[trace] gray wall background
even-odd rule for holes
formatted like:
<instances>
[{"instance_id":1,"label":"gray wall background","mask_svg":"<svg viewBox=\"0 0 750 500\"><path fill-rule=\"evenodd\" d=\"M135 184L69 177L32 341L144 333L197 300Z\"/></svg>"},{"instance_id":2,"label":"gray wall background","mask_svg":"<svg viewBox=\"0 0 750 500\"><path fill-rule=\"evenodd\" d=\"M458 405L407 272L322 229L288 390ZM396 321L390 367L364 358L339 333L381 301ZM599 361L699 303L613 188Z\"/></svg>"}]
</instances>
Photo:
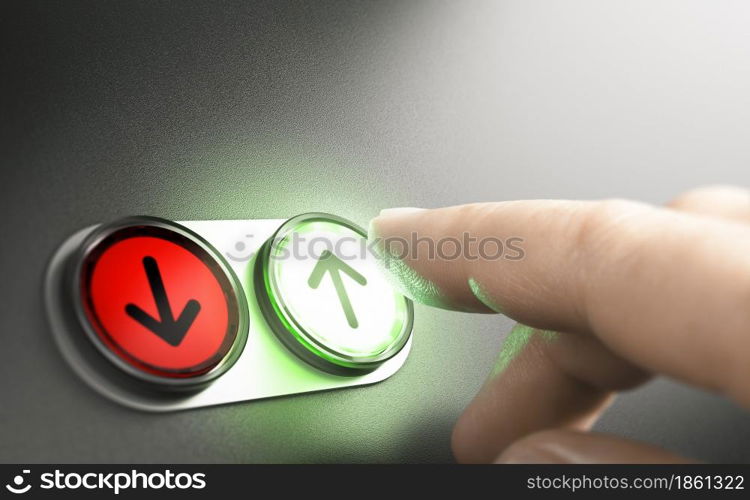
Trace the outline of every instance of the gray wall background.
<instances>
[{"instance_id":1,"label":"gray wall background","mask_svg":"<svg viewBox=\"0 0 750 500\"><path fill-rule=\"evenodd\" d=\"M42 274L47 260L65 236L86 225L130 214L151 214L174 219L284 217L311 210L329 211L364 222L386 206L435 206L485 200L626 197L661 203L687 188L706 183L750 184L750 4L740 0L520 1L407 2L4 2L0 8L0 201L2 207L0 313L0 462L450 461L450 427L490 369L511 321L417 308L414 350L402 372L377 386L162 415L142 414L113 405L82 385L58 354L45 324L41 301ZM597 429L649 441L705 461L750 461L750 421L748 414L719 398L662 379L621 397L600 422Z\"/></svg>"}]
</instances>

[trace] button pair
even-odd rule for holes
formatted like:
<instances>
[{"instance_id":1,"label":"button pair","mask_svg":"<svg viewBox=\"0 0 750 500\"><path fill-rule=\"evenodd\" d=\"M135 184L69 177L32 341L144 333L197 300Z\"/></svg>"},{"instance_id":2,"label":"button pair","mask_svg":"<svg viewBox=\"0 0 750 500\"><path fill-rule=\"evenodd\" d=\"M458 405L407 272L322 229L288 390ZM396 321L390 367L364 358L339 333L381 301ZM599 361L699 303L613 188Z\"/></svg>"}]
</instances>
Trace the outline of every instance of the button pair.
<instances>
[{"instance_id":1,"label":"button pair","mask_svg":"<svg viewBox=\"0 0 750 500\"><path fill-rule=\"evenodd\" d=\"M175 222L147 217L131 217L96 228L85 238L70 262L69 282L75 315L86 336L101 354L124 373L143 382L170 389L201 388L229 370L246 349L249 324L248 301L256 300L267 324L287 349L315 368L341 375L358 375L372 371L397 354L410 338L413 314L411 302L390 287L366 244L366 232L351 222L326 214L307 214L287 220L261 248L253 268L255 296L247 297L240 280L221 254L199 234Z\"/></svg>"}]
</instances>

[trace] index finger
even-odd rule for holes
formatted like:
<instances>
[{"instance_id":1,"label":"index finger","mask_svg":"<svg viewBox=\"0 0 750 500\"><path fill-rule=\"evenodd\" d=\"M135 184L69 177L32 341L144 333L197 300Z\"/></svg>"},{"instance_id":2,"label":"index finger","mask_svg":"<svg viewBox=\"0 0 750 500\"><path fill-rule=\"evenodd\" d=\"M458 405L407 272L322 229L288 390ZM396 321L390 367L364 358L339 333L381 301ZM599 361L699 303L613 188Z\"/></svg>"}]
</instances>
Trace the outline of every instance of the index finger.
<instances>
[{"instance_id":1,"label":"index finger","mask_svg":"<svg viewBox=\"0 0 750 500\"><path fill-rule=\"evenodd\" d=\"M584 332L598 336L609 348L644 369L673 376L704 387L724 392L746 405L750 405L750 365L745 358L750 346L750 230L746 226L625 201L586 202L541 200L476 204L379 216L372 221L370 235L386 255L386 264L406 294L419 301L462 310L501 312L525 324L541 329ZM520 251L480 254L482 241L513 241ZM439 244L445 248L464 242L459 252L437 252ZM393 255L394 241L403 247L395 259Z\"/></svg>"}]
</instances>

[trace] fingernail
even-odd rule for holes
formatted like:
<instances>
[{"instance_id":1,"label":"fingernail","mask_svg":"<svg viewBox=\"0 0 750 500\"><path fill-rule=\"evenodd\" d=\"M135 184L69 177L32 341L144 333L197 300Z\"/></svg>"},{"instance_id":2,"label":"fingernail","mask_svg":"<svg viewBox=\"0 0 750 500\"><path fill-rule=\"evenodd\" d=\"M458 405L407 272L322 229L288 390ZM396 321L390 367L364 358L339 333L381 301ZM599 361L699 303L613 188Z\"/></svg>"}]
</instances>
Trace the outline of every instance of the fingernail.
<instances>
[{"instance_id":1,"label":"fingernail","mask_svg":"<svg viewBox=\"0 0 750 500\"><path fill-rule=\"evenodd\" d=\"M379 215L387 217L392 216L404 215L426 210L422 208L408 207L396 207L394 208L388 208L381 210Z\"/></svg>"}]
</instances>

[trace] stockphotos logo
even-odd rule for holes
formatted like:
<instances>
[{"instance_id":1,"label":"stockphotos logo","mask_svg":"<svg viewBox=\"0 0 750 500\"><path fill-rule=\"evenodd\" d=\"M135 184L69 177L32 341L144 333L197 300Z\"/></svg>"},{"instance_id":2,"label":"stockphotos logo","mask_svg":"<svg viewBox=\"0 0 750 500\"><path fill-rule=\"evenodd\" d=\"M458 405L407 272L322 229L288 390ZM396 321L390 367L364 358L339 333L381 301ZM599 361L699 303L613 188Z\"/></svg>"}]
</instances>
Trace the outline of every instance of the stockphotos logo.
<instances>
[{"instance_id":1,"label":"stockphotos logo","mask_svg":"<svg viewBox=\"0 0 750 500\"><path fill-rule=\"evenodd\" d=\"M7 490L15 494L22 494L27 492L32 488L31 484L25 484L25 475L30 474L30 469L24 469L21 474L15 475L10 484L6 484Z\"/></svg>"},{"instance_id":2,"label":"stockphotos logo","mask_svg":"<svg viewBox=\"0 0 750 500\"><path fill-rule=\"evenodd\" d=\"M113 473L99 472L84 473L55 471L42 473L39 477L39 488L43 490L76 490L81 489L110 491L117 495L123 490L132 489L156 490L165 489L177 489L181 490L194 489L202 489L206 487L205 473L174 473L168 469L163 472L145 473L136 471ZM11 492L15 494L22 494L27 492L32 488L32 484L27 484L30 470L24 469L22 474L16 475L6 487Z\"/></svg>"}]
</instances>

